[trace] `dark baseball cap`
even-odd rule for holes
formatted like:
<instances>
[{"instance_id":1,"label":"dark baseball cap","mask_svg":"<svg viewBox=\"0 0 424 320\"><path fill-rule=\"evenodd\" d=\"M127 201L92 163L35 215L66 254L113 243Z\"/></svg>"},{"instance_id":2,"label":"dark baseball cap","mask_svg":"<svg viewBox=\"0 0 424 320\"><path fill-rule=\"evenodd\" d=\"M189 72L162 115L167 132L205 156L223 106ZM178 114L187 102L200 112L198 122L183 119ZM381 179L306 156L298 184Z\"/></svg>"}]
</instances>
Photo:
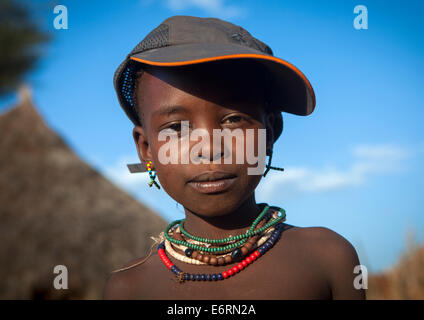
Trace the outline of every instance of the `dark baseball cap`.
<instances>
[{"instance_id":1,"label":"dark baseball cap","mask_svg":"<svg viewBox=\"0 0 424 320\"><path fill-rule=\"evenodd\" d=\"M314 91L309 81L301 71L290 63L274 56L271 48L263 42L255 38L243 28L226 21L216 18L203 18L192 16L177 15L169 17L147 35L126 57L116 70L114 77L114 85L120 104L128 116L136 126L139 122L133 98L133 93L137 73L141 70L143 64L151 66L166 67L184 66L233 59L245 59L254 60L261 64L270 79L267 100L273 110L278 111L274 129L274 142L280 136L283 128L283 123L280 111L304 116L312 113L316 104Z\"/></svg>"}]
</instances>

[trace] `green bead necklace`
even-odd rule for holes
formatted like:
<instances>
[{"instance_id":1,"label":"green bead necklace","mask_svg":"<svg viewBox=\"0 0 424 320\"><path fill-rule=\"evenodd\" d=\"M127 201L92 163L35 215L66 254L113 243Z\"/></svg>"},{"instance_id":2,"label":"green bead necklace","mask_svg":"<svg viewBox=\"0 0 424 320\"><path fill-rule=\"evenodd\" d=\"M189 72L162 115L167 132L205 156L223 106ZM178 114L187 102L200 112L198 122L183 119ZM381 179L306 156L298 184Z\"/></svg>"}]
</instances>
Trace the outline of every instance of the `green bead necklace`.
<instances>
[{"instance_id":1,"label":"green bead necklace","mask_svg":"<svg viewBox=\"0 0 424 320\"><path fill-rule=\"evenodd\" d=\"M169 234L169 230L175 225L184 221L184 219L180 219L182 220L177 220L170 224L167 228L164 233L166 239L175 244L182 245L183 245L192 249L204 252L213 253L219 253L225 251L231 250L239 247L246 243L248 239L244 239L238 242L229 244L223 247L215 248L203 247L205 246L198 245L183 241L172 238ZM181 228L181 223L180 226Z\"/></svg>"},{"instance_id":2,"label":"green bead necklace","mask_svg":"<svg viewBox=\"0 0 424 320\"><path fill-rule=\"evenodd\" d=\"M269 207L267 204L260 214L255 220L252 225L246 233L221 239L213 239L203 238L192 235L185 230L183 226L184 224L184 219L180 225L180 229L183 234L189 238L201 242L211 244L218 244L232 242L250 237L261 233L270 227L283 220L286 216L285 210L279 207L278 210L281 214L277 219L273 219L264 226L254 231L255 228L268 212Z\"/></svg>"},{"instance_id":3,"label":"green bead necklace","mask_svg":"<svg viewBox=\"0 0 424 320\"><path fill-rule=\"evenodd\" d=\"M269 208L267 204L260 214L255 220L247 232L243 234L222 239L212 239L197 237L192 235L185 230L183 226L185 219L177 220L168 225L164 233L165 237L172 243L185 246L192 249L204 252L213 253L218 253L231 250L243 246L251 236L254 236L262 232L285 219L286 214L284 209L278 208L278 210L281 214L276 218L272 219L264 226L256 230L255 228L268 212ZM222 247L214 248L206 247L175 239L169 235L169 231L178 223L182 233L188 237L199 242L210 244L232 243Z\"/></svg>"}]
</instances>

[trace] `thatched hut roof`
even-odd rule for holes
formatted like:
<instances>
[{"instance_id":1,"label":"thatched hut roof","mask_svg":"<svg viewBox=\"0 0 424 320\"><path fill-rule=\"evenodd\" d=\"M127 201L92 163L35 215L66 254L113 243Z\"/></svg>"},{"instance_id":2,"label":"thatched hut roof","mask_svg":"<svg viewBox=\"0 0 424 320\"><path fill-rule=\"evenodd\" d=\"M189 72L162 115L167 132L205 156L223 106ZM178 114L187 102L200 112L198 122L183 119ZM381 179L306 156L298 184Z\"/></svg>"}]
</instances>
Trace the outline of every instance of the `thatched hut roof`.
<instances>
[{"instance_id":1,"label":"thatched hut roof","mask_svg":"<svg viewBox=\"0 0 424 320\"><path fill-rule=\"evenodd\" d=\"M27 93L24 93L19 104L0 115L0 275L0 299L65 298L101 298L106 280L111 271L120 267L129 261L145 254L152 243L150 236L157 235L167 224L162 218L113 184L82 160L70 149L62 138L47 126L33 105ZM53 270L56 265L64 265L68 268L69 290L56 290L53 286L54 275Z\"/></svg>"}]
</instances>

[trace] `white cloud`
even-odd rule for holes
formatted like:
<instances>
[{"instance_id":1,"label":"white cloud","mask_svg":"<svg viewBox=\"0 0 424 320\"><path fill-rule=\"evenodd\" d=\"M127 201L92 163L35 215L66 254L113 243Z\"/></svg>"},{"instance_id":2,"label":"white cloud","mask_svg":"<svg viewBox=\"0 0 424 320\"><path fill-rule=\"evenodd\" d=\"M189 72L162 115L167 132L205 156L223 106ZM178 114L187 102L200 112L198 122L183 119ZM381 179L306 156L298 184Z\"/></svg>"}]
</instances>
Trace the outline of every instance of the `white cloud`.
<instances>
[{"instance_id":1,"label":"white cloud","mask_svg":"<svg viewBox=\"0 0 424 320\"><path fill-rule=\"evenodd\" d=\"M258 197L268 199L274 195L277 189L280 195L283 194L291 196L301 193L308 192L321 192L339 189L344 187L355 186L363 184L375 174L385 174L405 169L402 160L410 156L410 152L405 148L399 146L388 144L382 145L359 145L353 148L351 152L354 157L353 163L346 169L339 169L333 166L329 166L321 168L316 168L293 166L285 166L284 173L269 174L262 182L258 190Z\"/></svg>"},{"instance_id":2,"label":"white cloud","mask_svg":"<svg viewBox=\"0 0 424 320\"><path fill-rule=\"evenodd\" d=\"M406 148L390 144L386 144L382 145L360 145L353 148L352 152L355 156L363 158L367 158L382 159L387 158L390 160L398 160L403 158L409 155L411 153Z\"/></svg>"},{"instance_id":3,"label":"white cloud","mask_svg":"<svg viewBox=\"0 0 424 320\"><path fill-rule=\"evenodd\" d=\"M180 11L194 8L203 10L208 14L212 16L219 17L223 19L227 19L234 18L247 15L246 9L239 6L232 5L228 5L225 0L165 0L165 6L173 11Z\"/></svg>"}]
</instances>

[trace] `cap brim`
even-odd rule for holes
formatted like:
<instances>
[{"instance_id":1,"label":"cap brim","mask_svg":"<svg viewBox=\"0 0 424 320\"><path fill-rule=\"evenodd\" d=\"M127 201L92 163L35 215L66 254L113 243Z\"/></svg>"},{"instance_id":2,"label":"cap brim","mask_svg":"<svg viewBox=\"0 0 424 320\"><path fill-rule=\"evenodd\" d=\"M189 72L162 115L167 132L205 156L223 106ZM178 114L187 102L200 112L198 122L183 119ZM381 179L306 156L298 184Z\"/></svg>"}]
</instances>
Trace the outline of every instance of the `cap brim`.
<instances>
[{"instance_id":1,"label":"cap brim","mask_svg":"<svg viewBox=\"0 0 424 320\"><path fill-rule=\"evenodd\" d=\"M261 63L269 72L273 80L269 91L271 95L269 99L272 106L280 111L286 112L298 115L308 115L313 112L316 103L314 91L309 81L303 73L291 63L281 59L254 49L239 45L226 43L220 44L203 43L205 44L191 44L175 45L153 49L136 54L129 59L154 66L181 66L230 59L255 59Z\"/></svg>"}]
</instances>

